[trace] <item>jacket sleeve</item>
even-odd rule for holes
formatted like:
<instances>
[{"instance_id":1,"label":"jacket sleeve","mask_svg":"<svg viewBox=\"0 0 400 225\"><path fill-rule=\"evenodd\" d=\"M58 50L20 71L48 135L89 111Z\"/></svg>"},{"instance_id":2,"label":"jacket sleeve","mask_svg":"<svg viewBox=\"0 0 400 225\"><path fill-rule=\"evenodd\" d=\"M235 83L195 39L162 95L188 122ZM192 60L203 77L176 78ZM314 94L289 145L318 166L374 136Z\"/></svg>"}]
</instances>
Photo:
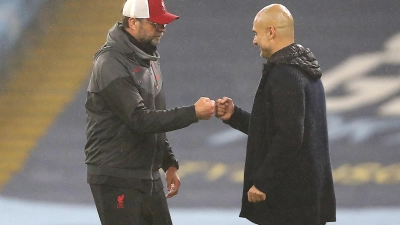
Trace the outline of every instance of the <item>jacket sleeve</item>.
<instances>
[{"instance_id":1,"label":"jacket sleeve","mask_svg":"<svg viewBox=\"0 0 400 225\"><path fill-rule=\"evenodd\" d=\"M162 169L166 172L168 168L172 166L176 168L177 169L179 169L179 164L175 157L175 156L172 151L171 147L167 139L168 138L165 138L164 145L164 155L162 163Z\"/></svg>"},{"instance_id":2,"label":"jacket sleeve","mask_svg":"<svg viewBox=\"0 0 400 225\"><path fill-rule=\"evenodd\" d=\"M135 132L140 133L157 133L166 132L183 128L198 121L195 111L194 105L191 106L181 107L165 110L151 110L147 109L137 87L127 68L117 59L103 54L95 65L96 80L99 87L100 93L101 96L111 109L112 113L114 113ZM106 60L102 60L103 57L107 57Z\"/></svg>"},{"instance_id":3,"label":"jacket sleeve","mask_svg":"<svg viewBox=\"0 0 400 225\"><path fill-rule=\"evenodd\" d=\"M229 125L233 128L238 130L246 134L248 134L248 130L250 117L251 114L248 112L240 108L235 105L234 112L229 120L223 121L225 123Z\"/></svg>"},{"instance_id":4,"label":"jacket sleeve","mask_svg":"<svg viewBox=\"0 0 400 225\"><path fill-rule=\"evenodd\" d=\"M300 78L297 70L291 67L280 65L270 71L270 82L266 82L272 99L273 111L273 125L276 132L273 136L271 144L269 147L267 155L257 173L253 177L253 184L261 191L267 194L283 179L285 179L287 174L291 172L299 150L303 140L305 112L305 98L304 85Z\"/></svg>"}]
</instances>

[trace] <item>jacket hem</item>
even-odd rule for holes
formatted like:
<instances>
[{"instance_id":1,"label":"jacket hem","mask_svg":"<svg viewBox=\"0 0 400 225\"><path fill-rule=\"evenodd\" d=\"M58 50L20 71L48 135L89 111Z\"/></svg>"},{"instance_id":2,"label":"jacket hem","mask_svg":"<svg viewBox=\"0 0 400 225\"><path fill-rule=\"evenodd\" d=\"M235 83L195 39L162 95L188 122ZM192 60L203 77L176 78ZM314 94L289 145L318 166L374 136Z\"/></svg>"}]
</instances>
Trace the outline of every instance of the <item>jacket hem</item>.
<instances>
[{"instance_id":1,"label":"jacket hem","mask_svg":"<svg viewBox=\"0 0 400 225\"><path fill-rule=\"evenodd\" d=\"M118 168L108 167L97 165L87 165L87 174L90 175L103 175L116 177L123 178L135 178L144 179L155 180L160 179L160 174L158 170L150 172L151 171L145 170L128 169Z\"/></svg>"}]
</instances>

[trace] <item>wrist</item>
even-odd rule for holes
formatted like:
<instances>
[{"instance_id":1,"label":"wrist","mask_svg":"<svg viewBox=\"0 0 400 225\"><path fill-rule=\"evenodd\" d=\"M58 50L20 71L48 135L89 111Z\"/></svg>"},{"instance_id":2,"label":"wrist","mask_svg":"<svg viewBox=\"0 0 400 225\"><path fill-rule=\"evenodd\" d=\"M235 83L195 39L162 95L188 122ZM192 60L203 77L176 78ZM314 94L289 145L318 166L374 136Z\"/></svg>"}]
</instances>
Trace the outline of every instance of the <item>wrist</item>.
<instances>
[{"instance_id":1,"label":"wrist","mask_svg":"<svg viewBox=\"0 0 400 225\"><path fill-rule=\"evenodd\" d=\"M198 121L200 118L200 116L196 106L196 104L192 105L192 106L194 114L194 116Z\"/></svg>"},{"instance_id":2,"label":"wrist","mask_svg":"<svg viewBox=\"0 0 400 225\"><path fill-rule=\"evenodd\" d=\"M170 166L167 170L167 171L176 172L178 169L176 167L172 166Z\"/></svg>"}]
</instances>

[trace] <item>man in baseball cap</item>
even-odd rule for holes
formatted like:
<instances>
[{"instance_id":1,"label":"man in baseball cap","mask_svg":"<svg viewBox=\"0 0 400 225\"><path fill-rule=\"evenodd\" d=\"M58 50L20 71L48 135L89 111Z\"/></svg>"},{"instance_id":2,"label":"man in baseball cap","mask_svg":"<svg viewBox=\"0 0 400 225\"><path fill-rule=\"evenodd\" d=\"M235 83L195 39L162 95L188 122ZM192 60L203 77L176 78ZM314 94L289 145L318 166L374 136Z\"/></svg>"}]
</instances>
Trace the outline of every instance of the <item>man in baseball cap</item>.
<instances>
[{"instance_id":1,"label":"man in baseball cap","mask_svg":"<svg viewBox=\"0 0 400 225\"><path fill-rule=\"evenodd\" d=\"M168 24L175 20L179 18L179 17L175 15L168 12L167 11L163 0L127 0L123 8L123 16L129 17L140 18L145 18L152 22L159 24Z\"/></svg>"},{"instance_id":2,"label":"man in baseball cap","mask_svg":"<svg viewBox=\"0 0 400 225\"><path fill-rule=\"evenodd\" d=\"M207 120L213 115L215 102L202 96L195 104L167 110L163 90L163 78L159 61L160 56L156 48L166 30L165 26L179 17L166 11L165 5L162 0L126 0L122 12L122 22L118 22L109 30L106 42L94 56L94 63L90 81L87 89L86 108L87 123L86 127L87 141L85 148L87 171L87 177L102 225L172 225L171 219L166 199L175 196L178 192L180 185L180 180L177 172L179 166L165 133L186 127L201 120ZM168 192L165 196L159 171L161 167L164 171Z\"/></svg>"}]
</instances>

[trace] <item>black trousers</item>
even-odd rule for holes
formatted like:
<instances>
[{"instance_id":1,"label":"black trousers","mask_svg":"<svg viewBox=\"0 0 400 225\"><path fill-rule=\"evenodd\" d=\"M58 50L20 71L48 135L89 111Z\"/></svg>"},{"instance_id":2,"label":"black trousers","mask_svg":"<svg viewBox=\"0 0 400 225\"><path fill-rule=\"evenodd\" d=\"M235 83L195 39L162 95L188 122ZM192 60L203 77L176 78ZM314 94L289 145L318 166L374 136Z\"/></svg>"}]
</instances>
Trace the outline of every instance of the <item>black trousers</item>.
<instances>
[{"instance_id":1,"label":"black trousers","mask_svg":"<svg viewBox=\"0 0 400 225\"><path fill-rule=\"evenodd\" d=\"M98 184L90 184L91 189L99 216L102 225L172 225L172 223L168 207L164 193L162 190L151 194L142 192L136 189L128 188L115 187L104 184L96 185Z\"/></svg>"}]
</instances>

